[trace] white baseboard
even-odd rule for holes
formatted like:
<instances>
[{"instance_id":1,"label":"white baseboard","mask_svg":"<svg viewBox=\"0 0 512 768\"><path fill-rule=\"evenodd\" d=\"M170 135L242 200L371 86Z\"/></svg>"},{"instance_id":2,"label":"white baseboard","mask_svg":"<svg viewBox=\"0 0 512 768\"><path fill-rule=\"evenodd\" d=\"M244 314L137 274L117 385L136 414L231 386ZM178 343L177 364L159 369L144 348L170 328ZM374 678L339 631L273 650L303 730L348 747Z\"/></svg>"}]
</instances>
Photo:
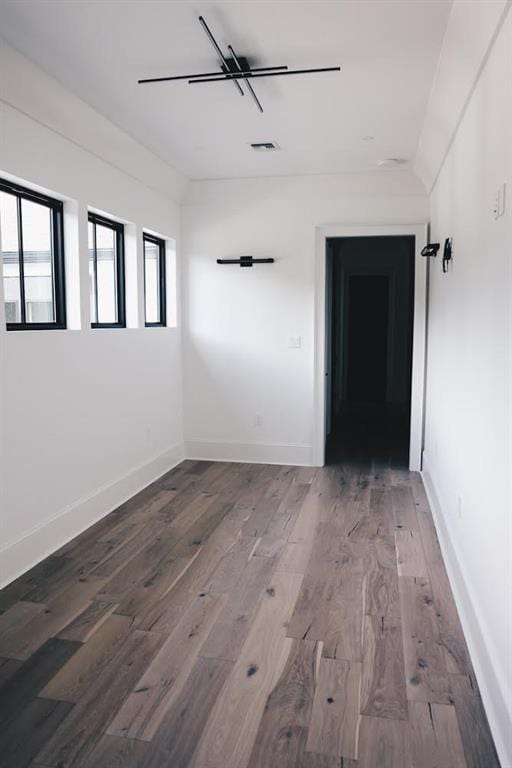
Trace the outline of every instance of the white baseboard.
<instances>
[{"instance_id":1,"label":"white baseboard","mask_svg":"<svg viewBox=\"0 0 512 768\"><path fill-rule=\"evenodd\" d=\"M510 725L512 718L505 688L506 676L501 674L487 634L485 622L471 596L469 579L465 577L465 570L457 553L457 548L445 519L440 500L432 474L428 455L424 451L422 477L432 512L445 564L468 647L497 751L503 768L512 768L512 739Z\"/></svg>"},{"instance_id":2,"label":"white baseboard","mask_svg":"<svg viewBox=\"0 0 512 768\"><path fill-rule=\"evenodd\" d=\"M151 460L110 483L103 486L87 497L82 498L60 511L50 519L26 532L21 538L5 543L0 550L0 561L2 565L0 579L0 588L11 582L95 523L180 462L184 459L184 449L182 444L177 444Z\"/></svg>"},{"instance_id":3,"label":"white baseboard","mask_svg":"<svg viewBox=\"0 0 512 768\"><path fill-rule=\"evenodd\" d=\"M217 442L205 440L187 440L184 445L187 458L198 460L259 463L305 466L313 466L313 450L311 445L248 443L234 441L224 442Z\"/></svg>"}]
</instances>

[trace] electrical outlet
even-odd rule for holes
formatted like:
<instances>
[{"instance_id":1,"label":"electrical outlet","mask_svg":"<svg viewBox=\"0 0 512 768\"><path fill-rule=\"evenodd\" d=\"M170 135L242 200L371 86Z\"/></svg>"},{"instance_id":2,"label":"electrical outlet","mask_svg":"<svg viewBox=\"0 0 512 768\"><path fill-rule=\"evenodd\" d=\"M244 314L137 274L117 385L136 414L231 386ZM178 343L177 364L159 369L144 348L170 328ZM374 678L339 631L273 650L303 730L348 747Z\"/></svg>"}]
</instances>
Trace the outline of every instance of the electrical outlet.
<instances>
[{"instance_id":1,"label":"electrical outlet","mask_svg":"<svg viewBox=\"0 0 512 768\"><path fill-rule=\"evenodd\" d=\"M288 347L291 348L300 348L301 346L301 336L290 336L288 342Z\"/></svg>"},{"instance_id":2,"label":"electrical outlet","mask_svg":"<svg viewBox=\"0 0 512 768\"><path fill-rule=\"evenodd\" d=\"M494 219L497 219L504 215L506 206L506 183L503 183L496 192L495 195L493 205L493 213Z\"/></svg>"},{"instance_id":3,"label":"electrical outlet","mask_svg":"<svg viewBox=\"0 0 512 768\"><path fill-rule=\"evenodd\" d=\"M262 414L258 413L254 415L254 425L255 427L259 427L262 426L263 420Z\"/></svg>"}]
</instances>

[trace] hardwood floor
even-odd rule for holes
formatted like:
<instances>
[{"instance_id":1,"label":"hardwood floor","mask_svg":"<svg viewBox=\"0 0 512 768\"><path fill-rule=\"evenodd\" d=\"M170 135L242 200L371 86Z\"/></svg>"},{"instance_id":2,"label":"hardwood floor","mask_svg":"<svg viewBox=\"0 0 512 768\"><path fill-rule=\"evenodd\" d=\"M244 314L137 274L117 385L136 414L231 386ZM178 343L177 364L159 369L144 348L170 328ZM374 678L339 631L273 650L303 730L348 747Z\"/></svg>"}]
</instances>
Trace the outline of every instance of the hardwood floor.
<instances>
[{"instance_id":1,"label":"hardwood floor","mask_svg":"<svg viewBox=\"0 0 512 768\"><path fill-rule=\"evenodd\" d=\"M495 768L499 766L419 475L380 464L347 463L321 469L186 461L0 592L0 766L7 768L404 768Z\"/></svg>"}]
</instances>

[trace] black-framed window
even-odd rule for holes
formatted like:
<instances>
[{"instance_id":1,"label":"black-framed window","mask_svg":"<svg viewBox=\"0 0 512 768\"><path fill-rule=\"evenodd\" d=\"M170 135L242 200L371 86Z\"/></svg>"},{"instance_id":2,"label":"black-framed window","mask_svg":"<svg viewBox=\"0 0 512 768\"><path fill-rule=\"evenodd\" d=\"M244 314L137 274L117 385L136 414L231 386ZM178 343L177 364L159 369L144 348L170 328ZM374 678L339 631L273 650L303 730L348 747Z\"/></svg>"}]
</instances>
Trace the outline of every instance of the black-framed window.
<instances>
[{"instance_id":1,"label":"black-framed window","mask_svg":"<svg viewBox=\"0 0 512 768\"><path fill-rule=\"evenodd\" d=\"M88 242L91 323L92 328L125 327L125 288L124 253L124 225L89 211L88 220Z\"/></svg>"},{"instance_id":2,"label":"black-framed window","mask_svg":"<svg viewBox=\"0 0 512 768\"><path fill-rule=\"evenodd\" d=\"M66 327L63 227L63 202L25 188L7 180L0 179L0 231L3 269L4 302L7 330L31 330L62 329Z\"/></svg>"},{"instance_id":3,"label":"black-framed window","mask_svg":"<svg viewBox=\"0 0 512 768\"><path fill-rule=\"evenodd\" d=\"M166 249L165 240L143 232L144 268L144 289L145 323L146 327L166 325L166 280L165 263Z\"/></svg>"}]
</instances>

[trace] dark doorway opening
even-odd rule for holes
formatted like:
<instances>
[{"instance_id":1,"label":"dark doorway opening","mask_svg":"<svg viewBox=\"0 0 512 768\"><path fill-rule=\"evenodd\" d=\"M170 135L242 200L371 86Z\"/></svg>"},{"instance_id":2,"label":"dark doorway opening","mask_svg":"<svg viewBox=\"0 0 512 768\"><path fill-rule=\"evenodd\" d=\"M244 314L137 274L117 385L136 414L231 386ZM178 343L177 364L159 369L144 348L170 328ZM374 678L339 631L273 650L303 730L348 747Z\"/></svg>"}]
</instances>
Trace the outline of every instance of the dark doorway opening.
<instances>
[{"instance_id":1,"label":"dark doorway opening","mask_svg":"<svg viewBox=\"0 0 512 768\"><path fill-rule=\"evenodd\" d=\"M347 459L376 460L396 466L408 466L409 453L414 289L414 236L372 236L366 237L332 238L327 241L328 375L327 429L326 462L335 463Z\"/></svg>"}]
</instances>

